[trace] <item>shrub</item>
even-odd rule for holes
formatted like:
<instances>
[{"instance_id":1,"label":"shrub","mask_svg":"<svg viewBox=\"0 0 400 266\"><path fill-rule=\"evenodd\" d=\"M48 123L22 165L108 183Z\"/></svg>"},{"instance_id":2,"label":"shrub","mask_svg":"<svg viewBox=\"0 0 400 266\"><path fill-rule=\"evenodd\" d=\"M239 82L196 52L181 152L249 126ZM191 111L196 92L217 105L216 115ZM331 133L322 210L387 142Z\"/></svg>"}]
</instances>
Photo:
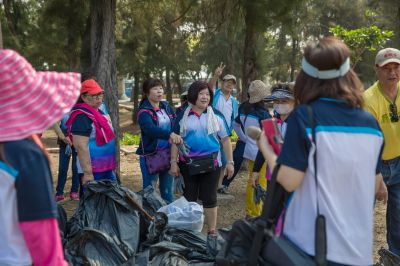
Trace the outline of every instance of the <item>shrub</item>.
<instances>
[{"instance_id":1,"label":"shrub","mask_svg":"<svg viewBox=\"0 0 400 266\"><path fill-rule=\"evenodd\" d=\"M123 145L139 145L140 139L140 135L134 135L130 133L126 132L124 132L121 141L119 142Z\"/></svg>"}]
</instances>

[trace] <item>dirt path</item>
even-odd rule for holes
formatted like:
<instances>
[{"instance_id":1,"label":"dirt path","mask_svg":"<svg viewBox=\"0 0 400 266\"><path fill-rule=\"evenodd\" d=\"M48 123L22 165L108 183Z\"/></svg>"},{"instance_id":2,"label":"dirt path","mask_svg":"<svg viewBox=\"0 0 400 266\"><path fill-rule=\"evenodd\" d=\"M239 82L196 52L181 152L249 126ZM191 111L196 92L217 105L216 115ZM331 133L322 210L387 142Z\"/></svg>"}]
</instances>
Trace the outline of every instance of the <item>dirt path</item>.
<instances>
[{"instance_id":1,"label":"dirt path","mask_svg":"<svg viewBox=\"0 0 400 266\"><path fill-rule=\"evenodd\" d=\"M218 227L220 228L230 226L235 220L244 218L245 214L245 191L247 179L247 174L243 171L238 174L235 180L231 185L230 192L235 198L234 200L219 202L218 215ZM141 190L142 183L139 165L138 158L135 154L121 154L121 178L122 184L134 191L138 191ZM385 239L386 230L385 227L385 220L386 206L378 202L375 208L375 231L374 254L375 260L378 258L377 253L380 247L387 247ZM121 126L123 132L128 131L136 134L138 130L137 128L132 126L130 112L121 110L120 114ZM58 153L50 153L49 155L51 162L51 168L54 181L54 187L56 186L56 182L58 171ZM42 138L47 147L57 147L55 134L51 131L46 131ZM76 208L77 202L66 200L62 204L66 209L69 218L71 216ZM65 190L64 189L65 195L67 195L71 185L71 177L69 172L69 174Z\"/></svg>"}]
</instances>

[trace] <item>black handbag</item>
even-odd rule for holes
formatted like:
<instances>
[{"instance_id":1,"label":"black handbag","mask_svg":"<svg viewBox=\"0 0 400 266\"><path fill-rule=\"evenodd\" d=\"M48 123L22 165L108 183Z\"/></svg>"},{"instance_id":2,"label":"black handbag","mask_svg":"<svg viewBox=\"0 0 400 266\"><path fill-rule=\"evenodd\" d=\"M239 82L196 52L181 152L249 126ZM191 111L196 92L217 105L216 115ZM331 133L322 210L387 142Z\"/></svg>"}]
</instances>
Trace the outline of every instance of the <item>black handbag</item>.
<instances>
[{"instance_id":1,"label":"black handbag","mask_svg":"<svg viewBox=\"0 0 400 266\"><path fill-rule=\"evenodd\" d=\"M214 154L206 155L208 156L193 157L188 160L190 161L185 164L187 164L189 173L191 176L194 175L202 174L214 171L216 168L215 163L216 155L214 152Z\"/></svg>"}]
</instances>

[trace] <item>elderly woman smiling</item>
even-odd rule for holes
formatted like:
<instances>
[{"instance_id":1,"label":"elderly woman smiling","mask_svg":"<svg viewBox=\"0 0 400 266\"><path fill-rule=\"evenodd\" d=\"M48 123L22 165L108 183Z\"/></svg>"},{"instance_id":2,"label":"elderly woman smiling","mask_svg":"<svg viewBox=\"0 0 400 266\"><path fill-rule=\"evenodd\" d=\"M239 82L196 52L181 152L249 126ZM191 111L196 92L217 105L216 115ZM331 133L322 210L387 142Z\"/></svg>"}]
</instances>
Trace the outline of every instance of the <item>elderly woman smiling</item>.
<instances>
[{"instance_id":1,"label":"elderly woman smiling","mask_svg":"<svg viewBox=\"0 0 400 266\"><path fill-rule=\"evenodd\" d=\"M96 180L107 179L115 181L116 179L115 173L116 165L114 135L109 116L104 114L100 109L102 102L104 91L95 80L90 79L82 82L81 93L78 102L71 111L70 117L66 123L68 130L69 137L73 139L73 144L77 151L79 161L84 174L82 182L85 183L91 180Z\"/></svg>"},{"instance_id":2,"label":"elderly woman smiling","mask_svg":"<svg viewBox=\"0 0 400 266\"><path fill-rule=\"evenodd\" d=\"M226 169L228 177L232 176L234 170L233 166L231 142L229 136L230 133L223 115L219 112L210 106L213 96L213 91L209 88L207 83L202 81L196 81L189 87L188 94L188 98L189 106L178 116L174 125L174 132L180 135L189 148L187 152L182 152L178 163L178 148L174 143L171 148L171 167L170 171L172 175L178 176L181 171L185 184L184 197L189 201L194 201L201 200L204 208L205 218L205 222L208 226L209 234L216 235L217 209L217 188L221 165L220 144L222 144L223 150L228 160L228 164Z\"/></svg>"}]
</instances>

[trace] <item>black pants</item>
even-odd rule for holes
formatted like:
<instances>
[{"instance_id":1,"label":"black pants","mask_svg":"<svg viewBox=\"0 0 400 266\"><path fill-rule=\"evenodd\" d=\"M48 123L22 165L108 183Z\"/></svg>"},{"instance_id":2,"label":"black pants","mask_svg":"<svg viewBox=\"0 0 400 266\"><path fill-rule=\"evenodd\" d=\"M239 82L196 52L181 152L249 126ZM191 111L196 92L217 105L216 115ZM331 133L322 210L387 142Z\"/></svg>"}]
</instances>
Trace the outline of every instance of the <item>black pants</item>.
<instances>
[{"instance_id":1,"label":"black pants","mask_svg":"<svg viewBox=\"0 0 400 266\"><path fill-rule=\"evenodd\" d=\"M197 198L201 200L204 208L213 208L217 206L217 188L219 179L220 171L219 167L214 171L207 173L190 176L189 174L187 165L181 162L179 165L181 173L184 179L185 185L184 192L184 196L188 201L193 202L197 201Z\"/></svg>"}]
</instances>

